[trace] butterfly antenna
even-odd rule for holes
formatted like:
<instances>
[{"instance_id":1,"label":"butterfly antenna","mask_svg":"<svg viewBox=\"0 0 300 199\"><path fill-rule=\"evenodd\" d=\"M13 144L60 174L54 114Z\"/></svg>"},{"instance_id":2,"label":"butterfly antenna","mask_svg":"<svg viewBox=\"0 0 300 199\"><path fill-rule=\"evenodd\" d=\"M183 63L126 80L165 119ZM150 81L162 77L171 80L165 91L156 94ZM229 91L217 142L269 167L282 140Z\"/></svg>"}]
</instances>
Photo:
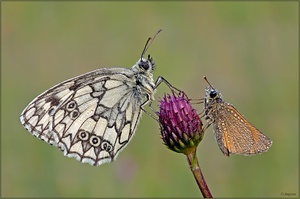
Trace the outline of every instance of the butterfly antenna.
<instances>
[{"instance_id":1,"label":"butterfly antenna","mask_svg":"<svg viewBox=\"0 0 300 199\"><path fill-rule=\"evenodd\" d=\"M154 38L149 37L142 52L141 57L141 61L142 59L143 58L145 53L156 37L162 30L163 29L159 29L153 37Z\"/></svg>"},{"instance_id":2,"label":"butterfly antenna","mask_svg":"<svg viewBox=\"0 0 300 199\"><path fill-rule=\"evenodd\" d=\"M208 84L211 88L214 88L210 83L207 78L206 76L203 77L204 79Z\"/></svg>"}]
</instances>

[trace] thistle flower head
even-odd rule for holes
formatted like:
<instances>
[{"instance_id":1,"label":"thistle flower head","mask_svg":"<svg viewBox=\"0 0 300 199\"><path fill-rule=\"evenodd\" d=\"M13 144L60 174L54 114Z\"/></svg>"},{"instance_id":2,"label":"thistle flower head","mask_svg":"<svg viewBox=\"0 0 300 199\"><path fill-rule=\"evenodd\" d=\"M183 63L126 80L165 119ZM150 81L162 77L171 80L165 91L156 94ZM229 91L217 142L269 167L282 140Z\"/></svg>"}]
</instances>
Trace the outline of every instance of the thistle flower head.
<instances>
[{"instance_id":1,"label":"thistle flower head","mask_svg":"<svg viewBox=\"0 0 300 199\"><path fill-rule=\"evenodd\" d=\"M167 147L171 150L180 153L188 154L190 150L195 150L201 140L202 140L203 134L201 131L202 127L202 122L199 116L196 111L191 105L189 100L183 91L177 95L173 91L173 95L165 95L163 99L160 102L159 120L161 131L162 140Z\"/></svg>"}]
</instances>

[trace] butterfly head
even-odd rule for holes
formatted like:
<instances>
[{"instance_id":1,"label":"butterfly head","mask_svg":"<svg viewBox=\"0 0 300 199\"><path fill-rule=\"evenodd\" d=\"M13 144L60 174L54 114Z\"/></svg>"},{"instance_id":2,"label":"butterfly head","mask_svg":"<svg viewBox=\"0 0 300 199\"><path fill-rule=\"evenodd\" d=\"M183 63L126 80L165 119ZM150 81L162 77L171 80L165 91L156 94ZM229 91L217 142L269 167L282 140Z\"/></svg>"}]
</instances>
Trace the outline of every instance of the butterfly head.
<instances>
[{"instance_id":1,"label":"butterfly head","mask_svg":"<svg viewBox=\"0 0 300 199\"><path fill-rule=\"evenodd\" d=\"M152 73L154 69L155 65L155 64L152 57L149 54L147 59L146 59L142 57L143 58L140 58L134 66L134 68L135 68L139 71L145 73Z\"/></svg>"},{"instance_id":2,"label":"butterfly head","mask_svg":"<svg viewBox=\"0 0 300 199\"><path fill-rule=\"evenodd\" d=\"M206 91L205 102L207 104L214 102L220 102L222 101L222 97L221 93L210 84L205 76L204 77L205 81L209 84L208 85L205 90Z\"/></svg>"}]
</instances>

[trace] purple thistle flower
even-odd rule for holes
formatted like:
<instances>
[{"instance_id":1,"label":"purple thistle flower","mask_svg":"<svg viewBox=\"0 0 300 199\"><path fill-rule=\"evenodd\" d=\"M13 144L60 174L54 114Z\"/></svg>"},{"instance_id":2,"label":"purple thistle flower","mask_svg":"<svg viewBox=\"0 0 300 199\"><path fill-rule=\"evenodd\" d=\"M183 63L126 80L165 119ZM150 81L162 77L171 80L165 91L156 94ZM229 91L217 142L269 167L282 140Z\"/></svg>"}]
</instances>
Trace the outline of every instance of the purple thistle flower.
<instances>
[{"instance_id":1,"label":"purple thistle flower","mask_svg":"<svg viewBox=\"0 0 300 199\"><path fill-rule=\"evenodd\" d=\"M202 130L202 122L199 116L196 111L191 105L189 100L183 91L177 95L173 92L172 96L166 94L160 102L159 121L161 129L161 133L162 139L165 145L170 149L175 152L187 154L190 150L194 150L198 145L202 139L203 135Z\"/></svg>"}]
</instances>

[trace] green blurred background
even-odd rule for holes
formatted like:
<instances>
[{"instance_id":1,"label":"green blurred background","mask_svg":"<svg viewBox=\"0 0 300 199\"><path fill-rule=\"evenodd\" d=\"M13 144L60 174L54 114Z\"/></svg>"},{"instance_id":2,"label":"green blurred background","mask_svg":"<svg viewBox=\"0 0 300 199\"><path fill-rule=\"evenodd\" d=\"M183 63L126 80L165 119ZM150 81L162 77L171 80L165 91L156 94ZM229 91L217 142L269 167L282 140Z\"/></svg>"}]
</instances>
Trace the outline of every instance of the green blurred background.
<instances>
[{"instance_id":1,"label":"green blurred background","mask_svg":"<svg viewBox=\"0 0 300 199\"><path fill-rule=\"evenodd\" d=\"M158 125L149 115L144 114L135 136L115 162L96 167L80 163L72 158L67 158L57 149L37 139L24 129L19 121L20 113L34 97L61 81L101 67L119 66L130 67L138 60L147 38L155 33L161 27L163 31L148 50L158 64L153 77L163 76L175 86L185 91L190 98L197 99L204 97L204 89L207 85L203 79L204 74L208 77L211 83L222 92L225 100L233 104L252 123L273 140L273 145L267 153L251 157L238 156L224 157L213 138L212 128L208 129L197 151L202 170L213 195L217 197L286 197L286 193L298 198L299 176L299 135L298 99L299 94L298 77L298 2L113 2L2 2L2 78L1 113L2 197L202 197L189 169L185 156L167 150L160 138ZM169 89L165 86L160 86L156 96L157 100ZM200 111L203 105L194 104Z\"/></svg>"}]
</instances>

